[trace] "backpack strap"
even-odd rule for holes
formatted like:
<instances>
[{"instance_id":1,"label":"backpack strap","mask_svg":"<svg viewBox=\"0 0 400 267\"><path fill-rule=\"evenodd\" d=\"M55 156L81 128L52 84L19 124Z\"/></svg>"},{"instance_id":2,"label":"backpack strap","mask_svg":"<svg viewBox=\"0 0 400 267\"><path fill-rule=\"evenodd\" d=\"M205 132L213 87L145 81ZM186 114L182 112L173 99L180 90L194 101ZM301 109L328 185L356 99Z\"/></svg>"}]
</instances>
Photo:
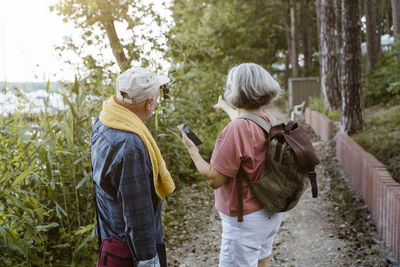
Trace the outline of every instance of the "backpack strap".
<instances>
[{"instance_id":1,"label":"backpack strap","mask_svg":"<svg viewBox=\"0 0 400 267\"><path fill-rule=\"evenodd\" d=\"M311 171L313 172L309 172L308 175L311 185L312 191L312 196L313 198L317 198L318 194L318 188L317 184L316 175L315 171Z\"/></svg>"},{"instance_id":2,"label":"backpack strap","mask_svg":"<svg viewBox=\"0 0 400 267\"><path fill-rule=\"evenodd\" d=\"M241 181L245 180L251 187L251 181L242 167L241 165L240 167L237 176L236 185L237 183L237 188L238 208L238 222L242 222L243 220L243 182Z\"/></svg>"},{"instance_id":3,"label":"backpack strap","mask_svg":"<svg viewBox=\"0 0 400 267\"><path fill-rule=\"evenodd\" d=\"M243 170L241 166L239 167L239 171L236 178L237 191L238 207L238 222L242 222L243 220L243 195L242 180Z\"/></svg>"},{"instance_id":4,"label":"backpack strap","mask_svg":"<svg viewBox=\"0 0 400 267\"><path fill-rule=\"evenodd\" d=\"M239 119L246 119L254 122L258 125L268 134L270 133L271 126L267 123L268 122L259 115L254 113L247 113L239 117Z\"/></svg>"},{"instance_id":5,"label":"backpack strap","mask_svg":"<svg viewBox=\"0 0 400 267\"><path fill-rule=\"evenodd\" d=\"M242 222L243 220L243 179L250 185L251 182L241 165L240 165L238 173L236 177L237 190L238 208L238 222ZM254 113L247 113L239 117L239 119L246 119L254 122L266 132L266 135L268 135L270 131L271 127L267 122L267 121L260 116Z\"/></svg>"}]
</instances>

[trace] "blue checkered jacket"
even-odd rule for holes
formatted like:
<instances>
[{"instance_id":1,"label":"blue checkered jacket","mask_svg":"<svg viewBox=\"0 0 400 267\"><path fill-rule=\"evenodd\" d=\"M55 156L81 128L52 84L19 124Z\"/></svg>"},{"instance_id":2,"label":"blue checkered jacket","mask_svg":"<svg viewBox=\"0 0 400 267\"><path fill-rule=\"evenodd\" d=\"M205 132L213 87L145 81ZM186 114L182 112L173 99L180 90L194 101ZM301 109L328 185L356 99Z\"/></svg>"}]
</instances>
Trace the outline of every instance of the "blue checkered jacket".
<instances>
[{"instance_id":1,"label":"blue checkered jacket","mask_svg":"<svg viewBox=\"0 0 400 267\"><path fill-rule=\"evenodd\" d=\"M91 139L91 161L97 200L100 234L102 240L109 237L114 237L128 243L136 264L159 257L161 262L165 255L161 217L161 201L156 194L154 189L152 167L148 153L140 137L133 133L115 129L105 126L97 117L93 124Z\"/></svg>"}]
</instances>

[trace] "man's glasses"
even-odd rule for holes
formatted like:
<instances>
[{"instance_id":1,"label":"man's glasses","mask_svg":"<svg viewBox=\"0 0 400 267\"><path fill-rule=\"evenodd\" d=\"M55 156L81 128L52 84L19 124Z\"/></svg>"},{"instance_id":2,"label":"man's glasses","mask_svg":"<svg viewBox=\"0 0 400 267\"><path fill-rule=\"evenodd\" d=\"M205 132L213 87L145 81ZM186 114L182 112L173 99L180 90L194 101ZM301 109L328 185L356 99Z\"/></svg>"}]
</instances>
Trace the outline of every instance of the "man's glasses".
<instances>
[{"instance_id":1,"label":"man's glasses","mask_svg":"<svg viewBox=\"0 0 400 267\"><path fill-rule=\"evenodd\" d=\"M164 87L162 88L163 92L163 97L164 99L168 99L170 98L168 94L173 85L177 82L176 81L175 78L172 83L171 83L166 87ZM171 79L170 75L175 72L177 71L175 70L168 72L168 79L169 77L171 81L174 78L172 77Z\"/></svg>"}]
</instances>

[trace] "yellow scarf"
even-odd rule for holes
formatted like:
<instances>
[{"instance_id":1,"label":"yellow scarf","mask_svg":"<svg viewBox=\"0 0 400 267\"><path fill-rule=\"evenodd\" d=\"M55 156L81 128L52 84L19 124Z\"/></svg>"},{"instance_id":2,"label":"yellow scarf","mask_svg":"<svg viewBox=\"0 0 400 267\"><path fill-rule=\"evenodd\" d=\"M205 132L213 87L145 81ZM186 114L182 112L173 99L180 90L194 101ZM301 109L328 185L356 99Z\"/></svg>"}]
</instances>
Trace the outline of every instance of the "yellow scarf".
<instances>
[{"instance_id":1,"label":"yellow scarf","mask_svg":"<svg viewBox=\"0 0 400 267\"><path fill-rule=\"evenodd\" d=\"M158 196L161 198L173 192L175 188L175 185L168 170L167 170L165 162L155 141L151 134L141 119L138 118L134 113L118 104L115 102L114 95L103 103L103 108L100 114L100 121L105 125L111 128L127 131L137 134L142 140L149 154L153 170L153 175L155 190Z\"/></svg>"}]
</instances>

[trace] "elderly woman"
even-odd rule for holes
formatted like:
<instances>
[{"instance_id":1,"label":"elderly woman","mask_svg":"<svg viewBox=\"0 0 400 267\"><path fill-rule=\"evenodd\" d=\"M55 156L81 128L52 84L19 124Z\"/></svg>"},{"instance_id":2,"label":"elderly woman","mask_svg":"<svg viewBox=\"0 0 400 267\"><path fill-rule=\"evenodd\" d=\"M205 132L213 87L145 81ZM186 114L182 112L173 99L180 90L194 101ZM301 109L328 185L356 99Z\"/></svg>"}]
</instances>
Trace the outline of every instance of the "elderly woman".
<instances>
[{"instance_id":1,"label":"elderly woman","mask_svg":"<svg viewBox=\"0 0 400 267\"><path fill-rule=\"evenodd\" d=\"M269 259L271 254L273 241L282 221L282 213L268 213L254 197L247 183L243 183L243 222L237 222L238 207L236 177L241 166L251 180L256 180L259 176L266 157L266 137L263 130L255 122L238 118L247 113L257 113L269 123L269 118L263 112L262 108L268 105L281 91L279 85L267 71L257 64L251 63L246 63L233 67L228 73L224 97L226 102L220 96L217 104L214 106L218 112L226 112L232 120L219 135L214 148L210 164L203 159L198 149L188 137L183 133L183 141L198 170L205 180L215 191L215 205L221 217L223 230L219 266L269 266Z\"/></svg>"}]
</instances>

